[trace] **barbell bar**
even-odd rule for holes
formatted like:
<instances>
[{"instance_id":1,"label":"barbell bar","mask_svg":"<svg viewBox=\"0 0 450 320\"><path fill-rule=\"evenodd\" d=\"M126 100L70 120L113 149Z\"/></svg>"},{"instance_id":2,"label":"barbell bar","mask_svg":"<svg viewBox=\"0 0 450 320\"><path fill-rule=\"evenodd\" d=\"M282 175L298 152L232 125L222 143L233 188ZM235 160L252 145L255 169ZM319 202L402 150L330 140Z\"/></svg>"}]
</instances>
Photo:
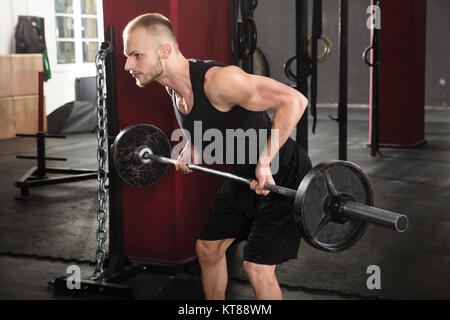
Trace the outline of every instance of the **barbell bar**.
<instances>
[{"instance_id":1,"label":"barbell bar","mask_svg":"<svg viewBox=\"0 0 450 320\"><path fill-rule=\"evenodd\" d=\"M365 231L368 223L400 232L404 232L408 227L408 219L405 215L373 207L373 188L368 177L358 165L348 161L331 160L318 164L307 173L296 190L273 184L265 184L264 189L294 199L295 220L300 228L306 241L313 246L321 250L332 252L340 251L348 248L358 241ZM116 138L113 145L114 163L117 172L122 179L130 185L139 186L151 185L161 179L165 174L169 165L176 165L177 160L170 158L170 144L164 133L157 127L145 124L140 124L124 128ZM213 169L193 164L187 164L189 169L221 177L245 184L250 185L252 179Z\"/></svg>"},{"instance_id":2,"label":"barbell bar","mask_svg":"<svg viewBox=\"0 0 450 320\"><path fill-rule=\"evenodd\" d=\"M230 173L201 166L189 163L185 163L190 170L202 172L208 174L214 175L233 180L234 181L249 185L250 185L253 180L248 178L243 177ZM165 164L176 165L177 161L171 158L160 156L155 154L148 148L142 148L139 153L139 160L144 163L148 160L153 160ZM275 192L282 195L290 197L296 197L296 190L276 185L270 184L265 184L263 189Z\"/></svg>"},{"instance_id":3,"label":"barbell bar","mask_svg":"<svg viewBox=\"0 0 450 320\"><path fill-rule=\"evenodd\" d=\"M336 208L347 218L363 220L374 224L400 232L405 231L408 225L407 216L363 204L350 200L352 198L343 198ZM250 185L253 180L226 172L188 163L186 163L187 167L191 170L222 177L238 182ZM139 160L143 163L148 163L147 160L151 160L166 164L176 165L177 161L173 159L153 154L150 148L145 147L139 151ZM277 185L265 183L263 189L280 194L284 196L295 198L297 195L297 190L292 189ZM339 192L335 190L328 175L326 178L331 189L332 196L339 197Z\"/></svg>"}]
</instances>

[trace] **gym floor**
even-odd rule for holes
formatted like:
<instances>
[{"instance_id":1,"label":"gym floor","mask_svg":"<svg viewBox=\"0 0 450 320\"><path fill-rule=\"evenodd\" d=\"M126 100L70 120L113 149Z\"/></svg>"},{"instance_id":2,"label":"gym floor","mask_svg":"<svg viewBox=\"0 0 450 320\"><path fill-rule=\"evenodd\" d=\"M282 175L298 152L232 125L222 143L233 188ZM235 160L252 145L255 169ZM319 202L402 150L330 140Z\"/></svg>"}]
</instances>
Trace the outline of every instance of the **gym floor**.
<instances>
[{"instance_id":1,"label":"gym floor","mask_svg":"<svg viewBox=\"0 0 450 320\"><path fill-rule=\"evenodd\" d=\"M370 176L375 192L375 205L384 209L407 214L410 224L407 232L399 233L371 225L358 243L348 250L335 254L318 251L302 241L298 259L284 263L277 268L277 276L285 299L450 299L450 218L448 214L450 201L450 110L426 109L426 145L413 149L381 148L382 157L371 157L367 146L369 110L362 108L350 108L348 130L348 160L357 163ZM15 200L20 193L13 183L36 163L31 160L16 160L16 155L33 155L36 151L34 138L16 138L0 141L0 200L2 204L0 211L0 299L52 299L93 298L57 294L48 284L49 280L65 275L68 265L79 265L83 278L90 278L94 269L97 221L96 216L97 202L96 198L97 180L91 180L30 189L32 196L26 200ZM131 281L139 287L138 299L203 299L198 269L190 272L169 276L146 271ZM96 134L69 135L66 140L46 139L47 156L68 157L67 163L47 161L49 166L97 169L96 149L97 145ZM327 116L336 114L336 109L323 107L318 110L319 116L316 135L309 133L309 154L314 164L338 157L337 124ZM231 248L228 253L229 275L228 299L253 299L253 293L242 266L242 242ZM372 265L380 266L380 289L368 289L368 268Z\"/></svg>"}]
</instances>

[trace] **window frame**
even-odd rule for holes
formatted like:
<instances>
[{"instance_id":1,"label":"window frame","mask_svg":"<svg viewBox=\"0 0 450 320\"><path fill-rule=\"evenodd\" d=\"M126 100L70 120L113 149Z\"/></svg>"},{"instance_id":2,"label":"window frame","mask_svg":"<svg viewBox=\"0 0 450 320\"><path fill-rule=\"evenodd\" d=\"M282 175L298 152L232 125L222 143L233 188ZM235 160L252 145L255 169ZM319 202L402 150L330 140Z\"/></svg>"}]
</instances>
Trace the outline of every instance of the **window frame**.
<instances>
[{"instance_id":1,"label":"window frame","mask_svg":"<svg viewBox=\"0 0 450 320\"><path fill-rule=\"evenodd\" d=\"M96 0L97 14L83 14L81 11L81 0L72 0L72 13L57 13L56 11L55 0L53 0L53 18L55 25L55 65L55 69L58 71L72 70L77 68L92 67L95 62L84 62L83 51L83 43L97 42L99 47L104 40L103 25L103 13L102 0ZM58 46L59 42L68 42L66 41L75 42L75 63L58 63ZM60 38L56 37L56 31L58 27L56 21L57 17L69 17L73 18L74 32L74 38ZM82 38L82 18L95 18L97 21L97 38Z\"/></svg>"}]
</instances>

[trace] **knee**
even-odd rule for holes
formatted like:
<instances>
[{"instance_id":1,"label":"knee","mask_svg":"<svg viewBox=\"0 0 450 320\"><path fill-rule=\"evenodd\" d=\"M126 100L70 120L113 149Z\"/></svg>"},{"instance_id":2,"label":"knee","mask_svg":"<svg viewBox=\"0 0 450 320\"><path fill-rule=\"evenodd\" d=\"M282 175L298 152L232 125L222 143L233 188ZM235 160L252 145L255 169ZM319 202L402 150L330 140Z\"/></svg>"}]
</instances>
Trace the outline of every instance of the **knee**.
<instances>
[{"instance_id":1,"label":"knee","mask_svg":"<svg viewBox=\"0 0 450 320\"><path fill-rule=\"evenodd\" d=\"M224 252L222 252L220 245L214 241L211 241L197 240L196 245L196 252L200 263L217 263L223 256Z\"/></svg>"},{"instance_id":2,"label":"knee","mask_svg":"<svg viewBox=\"0 0 450 320\"><path fill-rule=\"evenodd\" d=\"M276 281L275 272L275 265L264 265L253 263L248 261L244 261L244 269L252 285L264 285L272 283Z\"/></svg>"}]
</instances>

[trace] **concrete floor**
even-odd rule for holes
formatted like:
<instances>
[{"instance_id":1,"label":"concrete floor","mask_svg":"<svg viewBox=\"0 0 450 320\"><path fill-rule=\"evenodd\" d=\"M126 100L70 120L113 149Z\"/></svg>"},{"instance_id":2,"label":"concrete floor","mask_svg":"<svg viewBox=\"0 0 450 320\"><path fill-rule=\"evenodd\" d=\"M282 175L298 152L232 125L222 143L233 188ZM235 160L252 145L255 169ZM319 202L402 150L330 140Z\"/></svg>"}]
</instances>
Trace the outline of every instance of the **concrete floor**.
<instances>
[{"instance_id":1,"label":"concrete floor","mask_svg":"<svg viewBox=\"0 0 450 320\"><path fill-rule=\"evenodd\" d=\"M371 225L361 240L353 247L343 252L332 254L319 251L302 242L298 259L284 263L277 268L277 275L285 299L295 300L306 299L450 299L450 216L447 211L450 205L450 110L426 110L426 145L416 149L382 149L383 158L372 158L366 145L368 140L368 109L349 109L348 146L348 160L357 163L370 176L375 192L375 206L385 209L407 214L410 221L409 229L401 234ZM70 299L71 296L56 294L47 284L49 280L66 274L67 267L74 264L80 266L83 278L90 278L94 269L97 222L95 218L97 180L42 187L32 189L33 196L25 201L14 200L19 193L13 183L35 164L33 160L15 160L17 154L33 155L35 151L35 141L29 137L0 141L0 270L0 299ZM197 272L168 277L145 272L132 281L143 288L141 299L202 299L201 282ZM47 139L47 155L68 158L66 163L48 161L47 165L96 169L96 135L92 134L69 135L66 140ZM337 157L337 124L328 118L329 113L335 115L336 109L320 108L316 135L309 135L309 154L314 164ZM240 300L253 299L253 293L242 267L242 242L228 251L230 281L226 298ZM372 265L379 265L381 273L381 289L369 290L366 285L368 277L367 268Z\"/></svg>"}]
</instances>

